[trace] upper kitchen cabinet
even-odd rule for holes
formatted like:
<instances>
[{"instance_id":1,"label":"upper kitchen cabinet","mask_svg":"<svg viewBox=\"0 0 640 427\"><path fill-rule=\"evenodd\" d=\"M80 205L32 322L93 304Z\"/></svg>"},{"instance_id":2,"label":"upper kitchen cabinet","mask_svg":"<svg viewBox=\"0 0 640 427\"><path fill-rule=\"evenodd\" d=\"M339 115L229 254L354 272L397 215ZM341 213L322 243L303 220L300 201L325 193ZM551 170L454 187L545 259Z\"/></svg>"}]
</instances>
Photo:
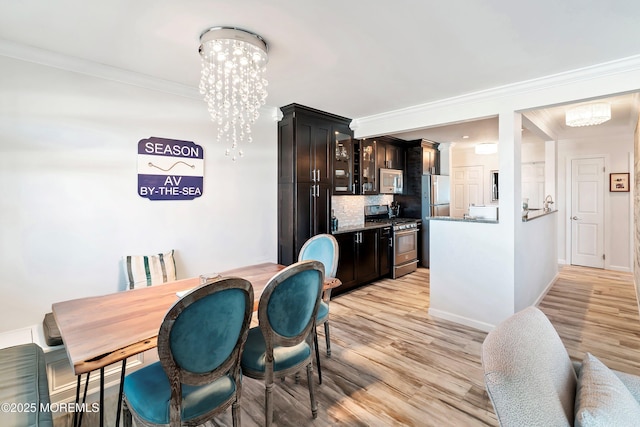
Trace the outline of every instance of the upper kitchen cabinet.
<instances>
[{"instance_id":1,"label":"upper kitchen cabinet","mask_svg":"<svg viewBox=\"0 0 640 427\"><path fill-rule=\"evenodd\" d=\"M405 194L417 196L421 195L421 185L422 175L427 174L440 174L440 161L438 147L437 143L425 140L420 140L409 143L406 154L406 163Z\"/></svg>"},{"instance_id":2,"label":"upper kitchen cabinet","mask_svg":"<svg viewBox=\"0 0 640 427\"><path fill-rule=\"evenodd\" d=\"M357 162L354 162L354 143L350 129L341 129L335 128L333 136L334 157L333 162L333 194L339 195L352 194L356 194L357 190L358 180L353 173L358 173Z\"/></svg>"},{"instance_id":3,"label":"upper kitchen cabinet","mask_svg":"<svg viewBox=\"0 0 640 427\"><path fill-rule=\"evenodd\" d=\"M402 144L404 141L391 137L384 137L375 138L376 144L376 159L378 168L399 169L404 169L404 156L405 150Z\"/></svg>"},{"instance_id":4,"label":"upper kitchen cabinet","mask_svg":"<svg viewBox=\"0 0 640 427\"><path fill-rule=\"evenodd\" d=\"M350 119L317 110L297 104L292 104L282 107L283 117L278 126L278 263L286 265L293 264L296 260L300 249L306 240L315 235L329 232L331 215L331 197L333 177L333 159L335 155L334 143L336 132L348 134Z\"/></svg>"},{"instance_id":5,"label":"upper kitchen cabinet","mask_svg":"<svg viewBox=\"0 0 640 427\"><path fill-rule=\"evenodd\" d=\"M377 181L378 173L378 169L376 159L376 148L377 142L373 139L364 139L359 142L359 147L355 150L359 150L360 168L360 178L361 186L359 194L365 195L378 194L378 185Z\"/></svg>"}]
</instances>

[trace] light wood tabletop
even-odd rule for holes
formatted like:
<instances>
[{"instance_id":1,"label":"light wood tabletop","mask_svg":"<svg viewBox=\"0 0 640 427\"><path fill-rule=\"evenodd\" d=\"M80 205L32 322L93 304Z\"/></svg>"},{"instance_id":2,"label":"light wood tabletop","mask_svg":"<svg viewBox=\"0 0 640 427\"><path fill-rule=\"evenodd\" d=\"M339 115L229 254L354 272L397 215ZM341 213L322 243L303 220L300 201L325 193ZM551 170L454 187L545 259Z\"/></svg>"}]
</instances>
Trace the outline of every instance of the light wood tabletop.
<instances>
[{"instance_id":1,"label":"light wood tabletop","mask_svg":"<svg viewBox=\"0 0 640 427\"><path fill-rule=\"evenodd\" d=\"M69 359L72 363L75 374L79 375L96 370L134 355L156 347L159 328L168 309L179 299L176 292L187 291L200 285L200 278L196 277L144 288L119 292L102 296L90 297L55 303L52 307ZM231 270L219 273L224 277L236 276L250 281L254 290L254 311L257 310L260 296L268 281L277 273L287 267L274 263L264 263ZM337 286L341 283L335 279L327 279L324 284L325 289Z\"/></svg>"}]
</instances>

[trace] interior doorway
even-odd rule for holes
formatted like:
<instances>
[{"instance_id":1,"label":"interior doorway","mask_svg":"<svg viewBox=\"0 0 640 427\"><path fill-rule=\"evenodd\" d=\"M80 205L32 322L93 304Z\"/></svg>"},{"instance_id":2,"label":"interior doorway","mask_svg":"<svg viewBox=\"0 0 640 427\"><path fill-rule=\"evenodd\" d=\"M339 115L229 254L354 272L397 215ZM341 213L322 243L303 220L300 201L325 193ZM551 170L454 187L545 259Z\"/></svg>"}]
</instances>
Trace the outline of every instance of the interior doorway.
<instances>
[{"instance_id":1,"label":"interior doorway","mask_svg":"<svg viewBox=\"0 0 640 427\"><path fill-rule=\"evenodd\" d=\"M462 217L469 212L469 205L484 205L484 194L483 190L484 186L483 176L484 166L462 166L452 168L451 184L452 196L450 210L450 215L454 217Z\"/></svg>"},{"instance_id":2,"label":"interior doorway","mask_svg":"<svg viewBox=\"0 0 640 427\"><path fill-rule=\"evenodd\" d=\"M571 256L570 264L598 268L605 268L604 239L605 228L604 223L604 201L605 161L604 157L590 157L588 158L575 158L571 160L571 173L570 210L569 214L570 222L570 238L567 239L571 246L570 252Z\"/></svg>"}]
</instances>

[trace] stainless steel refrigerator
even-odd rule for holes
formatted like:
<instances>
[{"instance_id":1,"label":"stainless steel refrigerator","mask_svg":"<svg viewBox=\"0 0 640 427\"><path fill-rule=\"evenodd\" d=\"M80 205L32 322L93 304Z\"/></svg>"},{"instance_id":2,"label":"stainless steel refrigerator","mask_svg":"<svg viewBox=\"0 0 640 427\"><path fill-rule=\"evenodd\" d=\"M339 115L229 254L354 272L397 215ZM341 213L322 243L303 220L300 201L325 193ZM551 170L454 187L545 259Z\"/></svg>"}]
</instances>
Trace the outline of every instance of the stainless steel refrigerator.
<instances>
[{"instance_id":1,"label":"stainless steel refrigerator","mask_svg":"<svg viewBox=\"0 0 640 427\"><path fill-rule=\"evenodd\" d=\"M423 175L421 183L421 216L422 220L421 235L421 265L428 268L430 252L429 249L429 232L430 224L429 217L440 216L450 216L450 177L442 175Z\"/></svg>"}]
</instances>

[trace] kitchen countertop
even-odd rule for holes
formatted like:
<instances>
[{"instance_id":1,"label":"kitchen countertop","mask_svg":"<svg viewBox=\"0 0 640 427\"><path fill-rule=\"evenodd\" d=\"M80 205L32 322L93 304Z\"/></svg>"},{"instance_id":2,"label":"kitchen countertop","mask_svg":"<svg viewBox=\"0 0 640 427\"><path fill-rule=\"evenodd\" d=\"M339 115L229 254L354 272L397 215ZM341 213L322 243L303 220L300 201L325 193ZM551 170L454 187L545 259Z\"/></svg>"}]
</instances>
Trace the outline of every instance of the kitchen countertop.
<instances>
[{"instance_id":1,"label":"kitchen countertop","mask_svg":"<svg viewBox=\"0 0 640 427\"><path fill-rule=\"evenodd\" d=\"M469 217L465 218L461 217L441 216L435 216L433 217L429 217L425 219L430 220L434 220L451 221L460 222L481 223L494 224L498 224L498 220L489 219L475 218Z\"/></svg>"},{"instance_id":2,"label":"kitchen countertop","mask_svg":"<svg viewBox=\"0 0 640 427\"><path fill-rule=\"evenodd\" d=\"M529 210L527 217L523 217L522 220L523 222L527 222L547 215L558 212L557 210L544 211L543 209L537 209L533 210Z\"/></svg>"},{"instance_id":3,"label":"kitchen countertop","mask_svg":"<svg viewBox=\"0 0 640 427\"><path fill-rule=\"evenodd\" d=\"M433 217L425 218L428 220L437 220L448 221L465 222L480 223L497 224L499 220L493 220L467 217L467 218L456 217L446 216L437 216ZM521 221L526 222L551 214L558 212L556 210L545 211L542 209L536 209L534 210L529 210L527 217L523 217Z\"/></svg>"},{"instance_id":4,"label":"kitchen countertop","mask_svg":"<svg viewBox=\"0 0 640 427\"><path fill-rule=\"evenodd\" d=\"M355 225L339 226L337 230L330 233L333 235L352 232L368 230L369 229L375 229L379 228L390 227L393 225L391 221L387 222L364 222L363 224ZM421 222L421 219L415 219L416 221Z\"/></svg>"}]
</instances>

